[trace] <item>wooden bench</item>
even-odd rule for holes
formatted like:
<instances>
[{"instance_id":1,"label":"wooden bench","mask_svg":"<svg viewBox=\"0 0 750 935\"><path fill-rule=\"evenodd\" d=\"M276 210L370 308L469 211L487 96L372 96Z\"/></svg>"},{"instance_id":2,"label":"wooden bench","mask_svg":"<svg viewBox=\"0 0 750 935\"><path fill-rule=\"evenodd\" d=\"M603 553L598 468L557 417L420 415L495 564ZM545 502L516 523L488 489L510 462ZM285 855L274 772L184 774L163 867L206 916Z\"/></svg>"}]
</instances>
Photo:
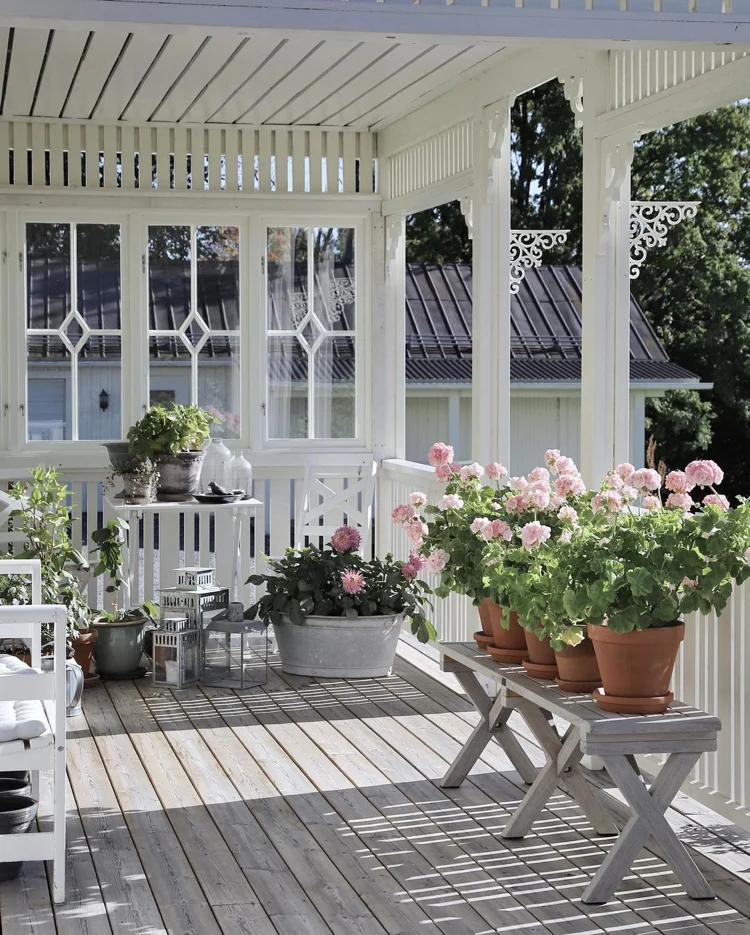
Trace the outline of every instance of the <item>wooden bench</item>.
<instances>
[{"instance_id":1,"label":"wooden bench","mask_svg":"<svg viewBox=\"0 0 750 935\"><path fill-rule=\"evenodd\" d=\"M589 695L566 694L552 682L529 677L522 667L498 664L472 644L450 643L439 645L443 670L454 673L482 718L442 780L442 787L459 787L492 738L500 743L516 770L530 787L501 834L505 838L523 838L558 787L575 799L598 835L620 835L582 896L584 903L606 903L650 837L656 838L668 861L682 881L689 896L700 899L715 895L689 854L667 822L664 813L702 754L717 749L717 734L721 726L718 718L676 701L661 715L622 715L603 712ZM597 755L629 805L632 814L621 835L605 805L607 795L591 783L579 763L585 754ZM547 764L537 771L507 724L511 712L517 711L525 720L547 756ZM668 754L658 775L649 788L644 780L635 759L638 754ZM479 675L498 683L497 695L490 697L477 679ZM554 725L554 716L570 725L561 737Z\"/></svg>"}]
</instances>

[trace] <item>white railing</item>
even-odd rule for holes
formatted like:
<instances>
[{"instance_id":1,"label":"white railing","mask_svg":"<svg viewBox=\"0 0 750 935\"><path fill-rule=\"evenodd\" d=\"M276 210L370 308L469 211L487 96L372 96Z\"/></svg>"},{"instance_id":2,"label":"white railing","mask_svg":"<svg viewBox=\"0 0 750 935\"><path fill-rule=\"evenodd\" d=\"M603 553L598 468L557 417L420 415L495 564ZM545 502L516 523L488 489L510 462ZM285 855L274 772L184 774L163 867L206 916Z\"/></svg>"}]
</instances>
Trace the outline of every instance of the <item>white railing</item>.
<instances>
[{"instance_id":1,"label":"white railing","mask_svg":"<svg viewBox=\"0 0 750 935\"><path fill-rule=\"evenodd\" d=\"M732 600L720 616L695 614L686 620L685 641L676 665L673 687L676 698L719 716L722 722L718 752L702 756L684 792L750 829L750 737L750 637L746 631L750 620L750 587L749 583L736 589ZM404 559L410 551L404 532L390 522L390 513L394 506L405 502L412 491L423 490L434 504L444 491L434 480L432 468L405 461L389 460L383 462L379 476L377 527L379 554L389 551ZM440 639L446 641L469 640L478 623L476 611L466 598L452 597L446 600L435 599L434 619ZM656 761L649 768L659 767Z\"/></svg>"}]
</instances>

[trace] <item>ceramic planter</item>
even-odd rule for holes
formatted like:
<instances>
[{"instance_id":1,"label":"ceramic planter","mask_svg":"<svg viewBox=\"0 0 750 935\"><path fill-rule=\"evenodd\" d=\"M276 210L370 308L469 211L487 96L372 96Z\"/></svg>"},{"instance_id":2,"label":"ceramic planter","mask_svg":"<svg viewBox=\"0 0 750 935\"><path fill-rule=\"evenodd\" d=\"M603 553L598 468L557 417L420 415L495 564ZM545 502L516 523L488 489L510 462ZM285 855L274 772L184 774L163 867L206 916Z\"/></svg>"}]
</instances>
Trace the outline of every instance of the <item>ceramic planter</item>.
<instances>
[{"instance_id":1,"label":"ceramic planter","mask_svg":"<svg viewBox=\"0 0 750 935\"><path fill-rule=\"evenodd\" d=\"M175 455L166 454L158 457L155 462L156 467L159 473L156 490L157 501L182 502L191 499L199 490L200 472L205 453L204 449L197 451L189 451L181 452Z\"/></svg>"},{"instance_id":2,"label":"ceramic planter","mask_svg":"<svg viewBox=\"0 0 750 935\"><path fill-rule=\"evenodd\" d=\"M503 612L502 608L493 601L488 606L492 627L494 645L488 647L488 651L495 661L508 664L520 664L524 659L528 659L528 653L524 631L518 621L516 612L510 612L510 618L507 628L503 626L502 618Z\"/></svg>"},{"instance_id":3,"label":"ceramic planter","mask_svg":"<svg viewBox=\"0 0 750 935\"><path fill-rule=\"evenodd\" d=\"M72 642L74 657L75 661L79 664L83 672L84 679L90 678L90 666L94 655L94 649L98 636L98 631L93 628L86 628L78 631L78 635L74 638Z\"/></svg>"},{"instance_id":4,"label":"ceramic planter","mask_svg":"<svg viewBox=\"0 0 750 935\"><path fill-rule=\"evenodd\" d=\"M157 481L154 475L148 475L138 472L129 473L125 471L122 475L125 499L128 503L139 504L148 504L154 501L156 494Z\"/></svg>"},{"instance_id":5,"label":"ceramic planter","mask_svg":"<svg viewBox=\"0 0 750 935\"><path fill-rule=\"evenodd\" d=\"M670 626L658 627L627 633L615 633L605 626L588 626L588 636L593 642L604 688L593 691L596 701L604 710L620 713L644 714L664 712L674 698L669 688L679 646L684 637L684 624L675 624Z\"/></svg>"},{"instance_id":6,"label":"ceramic planter","mask_svg":"<svg viewBox=\"0 0 750 935\"><path fill-rule=\"evenodd\" d=\"M137 460L131 452L129 442L113 442L111 443L105 443L104 446L107 450L112 468L114 472L121 475L129 469Z\"/></svg>"},{"instance_id":7,"label":"ceramic planter","mask_svg":"<svg viewBox=\"0 0 750 935\"><path fill-rule=\"evenodd\" d=\"M481 650L488 651L489 646L494 645L494 639L492 630L491 615L489 607L493 602L489 599L485 599L478 607L481 629L473 634L473 638Z\"/></svg>"},{"instance_id":8,"label":"ceramic planter","mask_svg":"<svg viewBox=\"0 0 750 935\"><path fill-rule=\"evenodd\" d=\"M555 679L558 673L555 655L548 637L541 638L533 631L525 629L524 634L529 658L521 662L529 675L542 679Z\"/></svg>"},{"instance_id":9,"label":"ceramic planter","mask_svg":"<svg viewBox=\"0 0 750 935\"><path fill-rule=\"evenodd\" d=\"M288 619L274 627L283 673L328 678L370 678L386 676L391 672L403 621L403 615L349 618L309 616L302 625L293 624Z\"/></svg>"},{"instance_id":10,"label":"ceramic planter","mask_svg":"<svg viewBox=\"0 0 750 935\"><path fill-rule=\"evenodd\" d=\"M24 834L29 828L37 813L37 802L29 796L14 794L0 795L0 835ZM6 881L15 879L19 876L22 866L22 861L0 863L0 881Z\"/></svg>"},{"instance_id":11,"label":"ceramic planter","mask_svg":"<svg viewBox=\"0 0 750 935\"><path fill-rule=\"evenodd\" d=\"M150 621L146 616L134 620L118 621L113 623L105 622L95 625L99 635L95 648L94 657L96 661L97 671L103 678L124 679L138 674L143 652L145 628Z\"/></svg>"},{"instance_id":12,"label":"ceramic planter","mask_svg":"<svg viewBox=\"0 0 750 935\"><path fill-rule=\"evenodd\" d=\"M0 775L0 796L14 795L31 796L32 788L28 773L24 774L18 774L20 778L15 778L10 774L6 774Z\"/></svg>"},{"instance_id":13,"label":"ceramic planter","mask_svg":"<svg viewBox=\"0 0 750 935\"><path fill-rule=\"evenodd\" d=\"M593 641L589 639L585 639L576 646L566 646L562 650L554 651L558 670L557 684L564 691L579 693L590 693L602 684Z\"/></svg>"}]
</instances>

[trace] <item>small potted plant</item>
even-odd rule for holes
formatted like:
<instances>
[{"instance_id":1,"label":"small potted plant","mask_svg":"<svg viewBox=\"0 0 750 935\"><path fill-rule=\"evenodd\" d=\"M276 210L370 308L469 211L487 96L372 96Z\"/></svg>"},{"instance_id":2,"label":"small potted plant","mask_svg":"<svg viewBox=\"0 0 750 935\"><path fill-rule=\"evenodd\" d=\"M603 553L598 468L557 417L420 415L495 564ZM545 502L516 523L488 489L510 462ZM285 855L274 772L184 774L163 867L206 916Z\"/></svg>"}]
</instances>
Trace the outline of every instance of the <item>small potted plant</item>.
<instances>
[{"instance_id":1,"label":"small potted plant","mask_svg":"<svg viewBox=\"0 0 750 935\"><path fill-rule=\"evenodd\" d=\"M132 457L119 468L112 467L107 475L106 486L110 488L114 487L116 483L115 478L122 477L124 491L119 495L129 504L149 504L155 499L157 482L159 477L159 473L155 465L148 459L141 459Z\"/></svg>"},{"instance_id":2,"label":"small potted plant","mask_svg":"<svg viewBox=\"0 0 750 935\"><path fill-rule=\"evenodd\" d=\"M303 549L288 550L282 559L268 561L273 573L250 576L248 583L265 586L265 594L245 612L248 619L260 618L264 623L273 625L282 661L282 670L291 674L341 678L378 677L390 674L403 621L410 618L412 631L423 643L437 636L425 614L430 588L417 577L424 566L424 559L414 553L408 562L394 561L391 556L367 560L357 553L362 538L355 528L344 526L336 530L327 546L321 549L313 545Z\"/></svg>"},{"instance_id":3,"label":"small potted plant","mask_svg":"<svg viewBox=\"0 0 750 935\"><path fill-rule=\"evenodd\" d=\"M94 655L99 675L105 678L117 679L130 678L141 674L140 665L143 653L145 628L158 616L158 610L154 604L148 601L135 608L120 610L117 605L118 591L122 584L124 535L128 527L124 520L111 520L102 528L92 533L92 538L97 546L99 561L94 570L94 575L108 575L109 583L104 590L113 595L113 611L99 610L95 612L93 625L98 634Z\"/></svg>"},{"instance_id":4,"label":"small potted plant","mask_svg":"<svg viewBox=\"0 0 750 935\"><path fill-rule=\"evenodd\" d=\"M128 439L132 454L138 459L152 462L159 475L156 490L157 499L161 501L183 501L191 499L198 491L201 467L205 454L204 445L217 418L197 406L173 404L169 406L161 405L152 406L142 418L128 430Z\"/></svg>"}]
</instances>

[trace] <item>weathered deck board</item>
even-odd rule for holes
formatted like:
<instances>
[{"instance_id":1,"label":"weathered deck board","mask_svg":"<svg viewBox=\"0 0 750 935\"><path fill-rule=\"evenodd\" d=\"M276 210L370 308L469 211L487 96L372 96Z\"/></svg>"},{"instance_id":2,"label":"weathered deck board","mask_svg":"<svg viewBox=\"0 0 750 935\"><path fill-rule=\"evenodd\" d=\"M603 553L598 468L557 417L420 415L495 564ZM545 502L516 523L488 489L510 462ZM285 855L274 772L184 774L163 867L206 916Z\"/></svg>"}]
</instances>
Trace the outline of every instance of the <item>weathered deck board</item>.
<instances>
[{"instance_id":1,"label":"weathered deck board","mask_svg":"<svg viewBox=\"0 0 750 935\"><path fill-rule=\"evenodd\" d=\"M69 721L68 902L53 908L43 866L28 864L18 883L0 885L1 935L232 935L488 935L600 935L623 932L635 935L750 935L750 840L710 815L682 796L677 800L669 820L697 849L719 898L703 902L687 899L679 882L652 849L643 851L613 900L605 906L582 906L580 896L613 841L596 836L574 803L560 792L523 841L503 841L499 834L525 788L498 744L490 744L460 789L440 789L436 784L476 722L476 714L450 674L442 674L430 657L406 645L397 676L384 680L318 682L272 673L267 687L238 695L224 690L192 689L171 694L143 682L101 684L86 691L84 716ZM519 721L513 723L531 760L540 765L545 757ZM48 820L50 788L43 786L39 822Z\"/></svg>"}]
</instances>

